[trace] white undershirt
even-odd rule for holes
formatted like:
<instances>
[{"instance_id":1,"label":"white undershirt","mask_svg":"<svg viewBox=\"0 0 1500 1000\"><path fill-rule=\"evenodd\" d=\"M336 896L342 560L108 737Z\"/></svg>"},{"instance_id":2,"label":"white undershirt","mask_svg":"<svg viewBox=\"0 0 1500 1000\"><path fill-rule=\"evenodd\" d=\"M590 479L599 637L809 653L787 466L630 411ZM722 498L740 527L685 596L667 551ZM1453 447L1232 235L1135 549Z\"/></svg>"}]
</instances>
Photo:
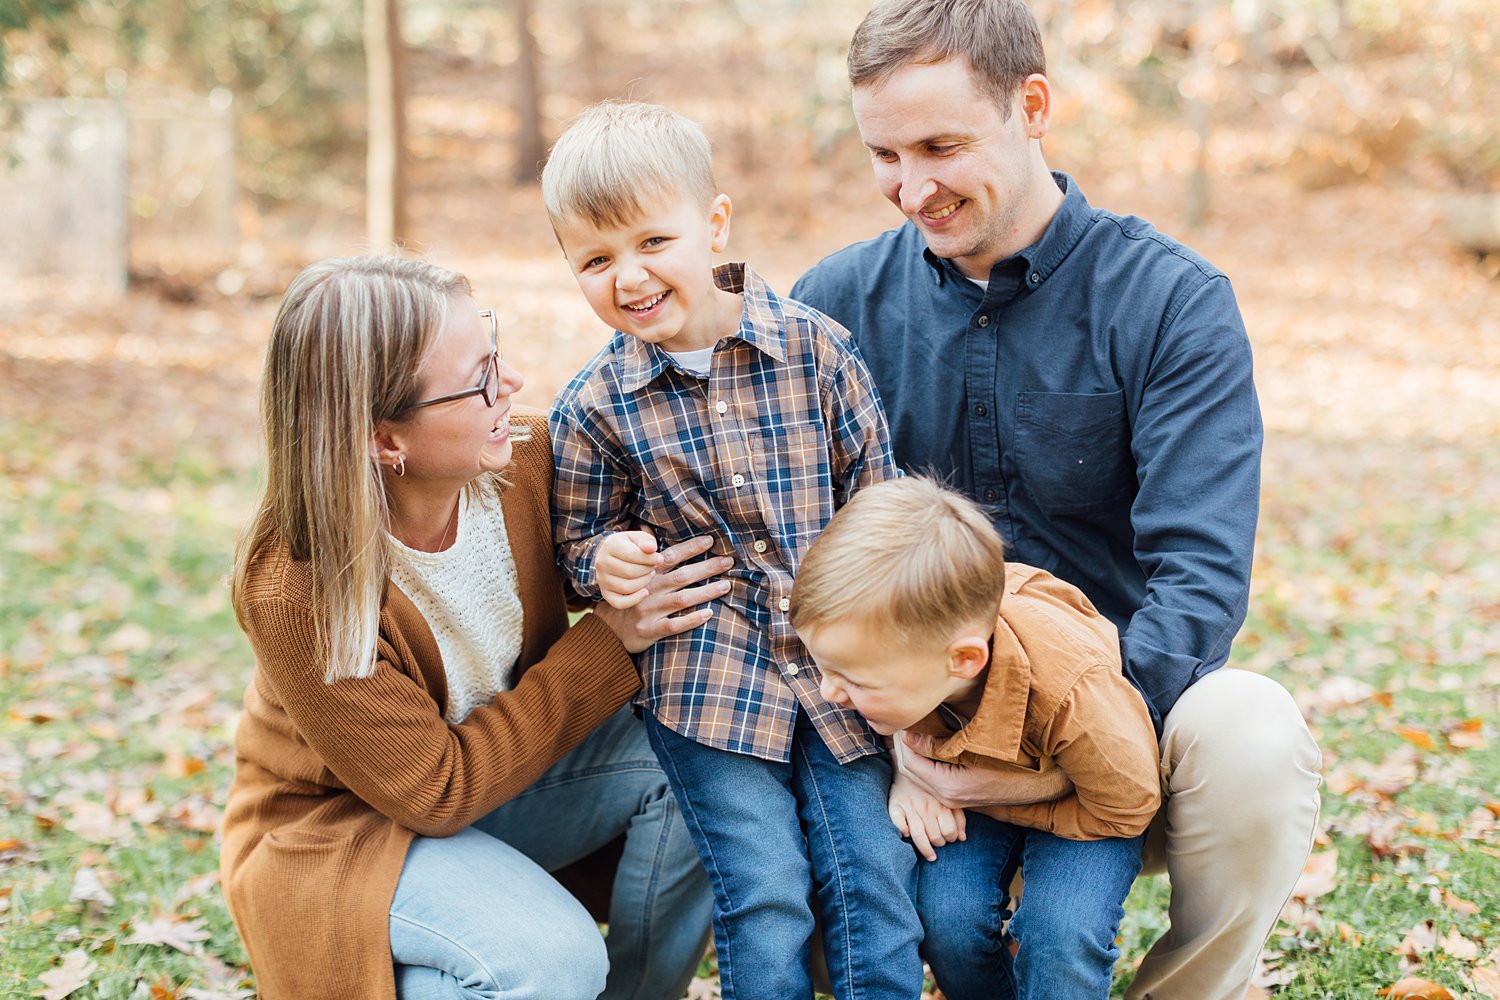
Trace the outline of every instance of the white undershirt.
<instances>
[{"instance_id":1,"label":"white undershirt","mask_svg":"<svg viewBox=\"0 0 1500 1000\"><path fill-rule=\"evenodd\" d=\"M680 367L700 377L706 377L710 374L712 356L714 348L710 347L693 351L679 352L666 352Z\"/></svg>"},{"instance_id":2,"label":"white undershirt","mask_svg":"<svg viewBox=\"0 0 1500 1000\"><path fill-rule=\"evenodd\" d=\"M480 495L471 506L467 489L461 497L455 543L439 553L414 550L392 538L397 555L391 578L425 617L441 653L448 685L447 722L460 723L474 707L489 702L495 694L514 686L514 669L520 653L523 619L516 570L498 497Z\"/></svg>"}]
</instances>

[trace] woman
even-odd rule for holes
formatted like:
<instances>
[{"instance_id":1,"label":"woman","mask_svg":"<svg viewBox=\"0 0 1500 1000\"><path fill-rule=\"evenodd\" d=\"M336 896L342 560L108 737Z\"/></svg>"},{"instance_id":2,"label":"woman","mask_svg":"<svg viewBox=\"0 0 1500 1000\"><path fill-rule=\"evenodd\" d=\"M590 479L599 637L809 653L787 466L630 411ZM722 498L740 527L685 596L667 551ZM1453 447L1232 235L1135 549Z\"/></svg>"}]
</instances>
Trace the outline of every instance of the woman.
<instances>
[{"instance_id":1,"label":"woman","mask_svg":"<svg viewBox=\"0 0 1500 1000\"><path fill-rule=\"evenodd\" d=\"M499 358L494 315L477 310L464 277L421 262L368 256L315 262L292 281L274 323L261 398L268 456L266 492L237 555L232 601L258 661L236 738L237 768L226 811L221 866L226 897L265 998L596 997L623 997L678 998L704 949L710 899L700 865L640 726L624 705L639 686L630 653L708 619L703 603L723 593L720 560L701 561L668 574L639 615L599 606L569 629L547 514L552 470L544 418L510 407L522 378ZM586 911L547 874L623 834L628 835L613 890L607 943ZM702 538L667 551L672 564L707 550Z\"/></svg>"}]
</instances>

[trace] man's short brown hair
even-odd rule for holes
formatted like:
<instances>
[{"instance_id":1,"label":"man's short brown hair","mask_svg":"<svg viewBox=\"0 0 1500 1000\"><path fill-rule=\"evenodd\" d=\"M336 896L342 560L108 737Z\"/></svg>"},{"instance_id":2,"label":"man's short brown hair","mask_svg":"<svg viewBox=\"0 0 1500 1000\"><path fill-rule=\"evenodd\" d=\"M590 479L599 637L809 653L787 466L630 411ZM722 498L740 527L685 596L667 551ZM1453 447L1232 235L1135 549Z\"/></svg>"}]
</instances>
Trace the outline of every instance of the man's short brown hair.
<instances>
[{"instance_id":1,"label":"man's short brown hair","mask_svg":"<svg viewBox=\"0 0 1500 1000\"><path fill-rule=\"evenodd\" d=\"M848 53L848 69L851 85L878 87L904 65L938 63L959 55L966 61L976 87L1001 105L1008 117L1010 100L1028 76L1047 72L1040 32L1032 13L1022 0L879 0L856 29Z\"/></svg>"},{"instance_id":2,"label":"man's short brown hair","mask_svg":"<svg viewBox=\"0 0 1500 1000\"><path fill-rule=\"evenodd\" d=\"M812 544L796 573L790 608L792 626L799 629L848 620L867 621L895 640L910 642L944 641L960 628L994 620L1004 588L1004 546L998 533L974 501L925 477L911 476L870 486L856 494Z\"/></svg>"}]
</instances>

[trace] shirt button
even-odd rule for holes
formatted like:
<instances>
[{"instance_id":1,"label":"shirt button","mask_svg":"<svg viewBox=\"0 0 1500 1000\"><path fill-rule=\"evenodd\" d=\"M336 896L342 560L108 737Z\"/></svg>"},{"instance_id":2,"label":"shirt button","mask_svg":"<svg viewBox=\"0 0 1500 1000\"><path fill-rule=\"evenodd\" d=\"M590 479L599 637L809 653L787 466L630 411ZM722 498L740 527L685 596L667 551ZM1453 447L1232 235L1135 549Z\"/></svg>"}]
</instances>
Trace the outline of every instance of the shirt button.
<instances>
[{"instance_id":1,"label":"shirt button","mask_svg":"<svg viewBox=\"0 0 1500 1000\"><path fill-rule=\"evenodd\" d=\"M739 474L734 474L731 478L731 484L735 487L740 487L744 485L745 479L743 475Z\"/></svg>"},{"instance_id":2,"label":"shirt button","mask_svg":"<svg viewBox=\"0 0 1500 1000\"><path fill-rule=\"evenodd\" d=\"M789 610L789 598L785 597L781 597L777 603L778 609L784 612Z\"/></svg>"},{"instance_id":3,"label":"shirt button","mask_svg":"<svg viewBox=\"0 0 1500 1000\"><path fill-rule=\"evenodd\" d=\"M986 314L978 317L977 325L982 328L987 327L990 321L990 316Z\"/></svg>"},{"instance_id":4,"label":"shirt button","mask_svg":"<svg viewBox=\"0 0 1500 1000\"><path fill-rule=\"evenodd\" d=\"M987 416L988 410L985 404L980 403L975 405L973 409L975 414L981 417Z\"/></svg>"},{"instance_id":5,"label":"shirt button","mask_svg":"<svg viewBox=\"0 0 1500 1000\"><path fill-rule=\"evenodd\" d=\"M1039 272L1031 272L1028 278L1029 284L1035 285L1039 283L1041 279Z\"/></svg>"},{"instance_id":6,"label":"shirt button","mask_svg":"<svg viewBox=\"0 0 1500 1000\"><path fill-rule=\"evenodd\" d=\"M987 501L992 502L997 499L997 492L993 489L985 489L983 492L984 499Z\"/></svg>"},{"instance_id":7,"label":"shirt button","mask_svg":"<svg viewBox=\"0 0 1500 1000\"><path fill-rule=\"evenodd\" d=\"M788 665L786 669L786 673L791 676L796 676L801 670L800 664L793 662Z\"/></svg>"},{"instance_id":8,"label":"shirt button","mask_svg":"<svg viewBox=\"0 0 1500 1000\"><path fill-rule=\"evenodd\" d=\"M760 540L756 540L753 544L753 548L755 552L760 553L766 552L768 548L768 543L762 539Z\"/></svg>"},{"instance_id":9,"label":"shirt button","mask_svg":"<svg viewBox=\"0 0 1500 1000\"><path fill-rule=\"evenodd\" d=\"M728 406L724 400L718 400L715 405L715 409L718 414L722 414L726 413Z\"/></svg>"}]
</instances>

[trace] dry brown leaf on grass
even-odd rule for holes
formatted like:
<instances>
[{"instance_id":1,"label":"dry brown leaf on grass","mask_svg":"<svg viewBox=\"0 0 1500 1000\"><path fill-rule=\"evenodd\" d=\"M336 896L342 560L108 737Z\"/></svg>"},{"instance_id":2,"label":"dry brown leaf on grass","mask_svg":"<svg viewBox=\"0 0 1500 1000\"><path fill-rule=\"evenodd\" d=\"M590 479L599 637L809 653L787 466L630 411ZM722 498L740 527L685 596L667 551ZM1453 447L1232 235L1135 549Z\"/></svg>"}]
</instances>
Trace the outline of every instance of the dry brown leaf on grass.
<instances>
[{"instance_id":1,"label":"dry brown leaf on grass","mask_svg":"<svg viewBox=\"0 0 1500 1000\"><path fill-rule=\"evenodd\" d=\"M1418 960L1423 956L1432 952L1437 947L1437 934L1433 920L1424 920L1410 929L1396 948L1396 953L1407 959Z\"/></svg>"},{"instance_id":2,"label":"dry brown leaf on grass","mask_svg":"<svg viewBox=\"0 0 1500 1000\"><path fill-rule=\"evenodd\" d=\"M1483 724L1481 719L1473 718L1455 724L1445 729L1445 737L1450 748L1457 750L1482 749L1487 745L1483 732Z\"/></svg>"},{"instance_id":3,"label":"dry brown leaf on grass","mask_svg":"<svg viewBox=\"0 0 1500 1000\"><path fill-rule=\"evenodd\" d=\"M198 943L207 939L209 935L202 925L202 920L186 920L170 915L161 915L150 920L136 923L130 936L121 943L127 944L171 947L186 954L195 955L201 952Z\"/></svg>"},{"instance_id":4,"label":"dry brown leaf on grass","mask_svg":"<svg viewBox=\"0 0 1500 1000\"><path fill-rule=\"evenodd\" d=\"M1436 752L1438 747L1430 732L1422 728L1407 726L1398 726L1395 731L1401 738L1422 750L1430 752Z\"/></svg>"},{"instance_id":5,"label":"dry brown leaf on grass","mask_svg":"<svg viewBox=\"0 0 1500 1000\"><path fill-rule=\"evenodd\" d=\"M33 993L44 1000L61 1000L88 984L96 966L83 949L74 949L65 956L61 965L37 977L45 988Z\"/></svg>"},{"instance_id":6,"label":"dry brown leaf on grass","mask_svg":"<svg viewBox=\"0 0 1500 1000\"><path fill-rule=\"evenodd\" d=\"M1439 939L1438 944L1442 951L1455 958L1469 961L1479 958L1479 947L1476 943L1461 935L1455 927L1450 927L1449 933Z\"/></svg>"},{"instance_id":7,"label":"dry brown leaf on grass","mask_svg":"<svg viewBox=\"0 0 1500 1000\"><path fill-rule=\"evenodd\" d=\"M1490 1000L1500 1000L1500 970L1492 966L1472 968L1467 974L1471 989Z\"/></svg>"},{"instance_id":8,"label":"dry brown leaf on grass","mask_svg":"<svg viewBox=\"0 0 1500 1000\"><path fill-rule=\"evenodd\" d=\"M1315 899L1335 889L1338 863L1338 853L1335 849L1316 853L1310 856L1292 892L1292 898L1304 900Z\"/></svg>"},{"instance_id":9,"label":"dry brown leaf on grass","mask_svg":"<svg viewBox=\"0 0 1500 1000\"><path fill-rule=\"evenodd\" d=\"M1443 889L1440 898L1442 903L1454 911L1466 916L1478 915L1480 909L1477 904L1458 896L1449 890Z\"/></svg>"},{"instance_id":10,"label":"dry brown leaf on grass","mask_svg":"<svg viewBox=\"0 0 1500 1000\"><path fill-rule=\"evenodd\" d=\"M1451 991L1440 985L1424 979L1409 977L1401 980L1391 986L1377 992L1377 996L1387 997L1391 1000L1456 1000Z\"/></svg>"}]
</instances>

